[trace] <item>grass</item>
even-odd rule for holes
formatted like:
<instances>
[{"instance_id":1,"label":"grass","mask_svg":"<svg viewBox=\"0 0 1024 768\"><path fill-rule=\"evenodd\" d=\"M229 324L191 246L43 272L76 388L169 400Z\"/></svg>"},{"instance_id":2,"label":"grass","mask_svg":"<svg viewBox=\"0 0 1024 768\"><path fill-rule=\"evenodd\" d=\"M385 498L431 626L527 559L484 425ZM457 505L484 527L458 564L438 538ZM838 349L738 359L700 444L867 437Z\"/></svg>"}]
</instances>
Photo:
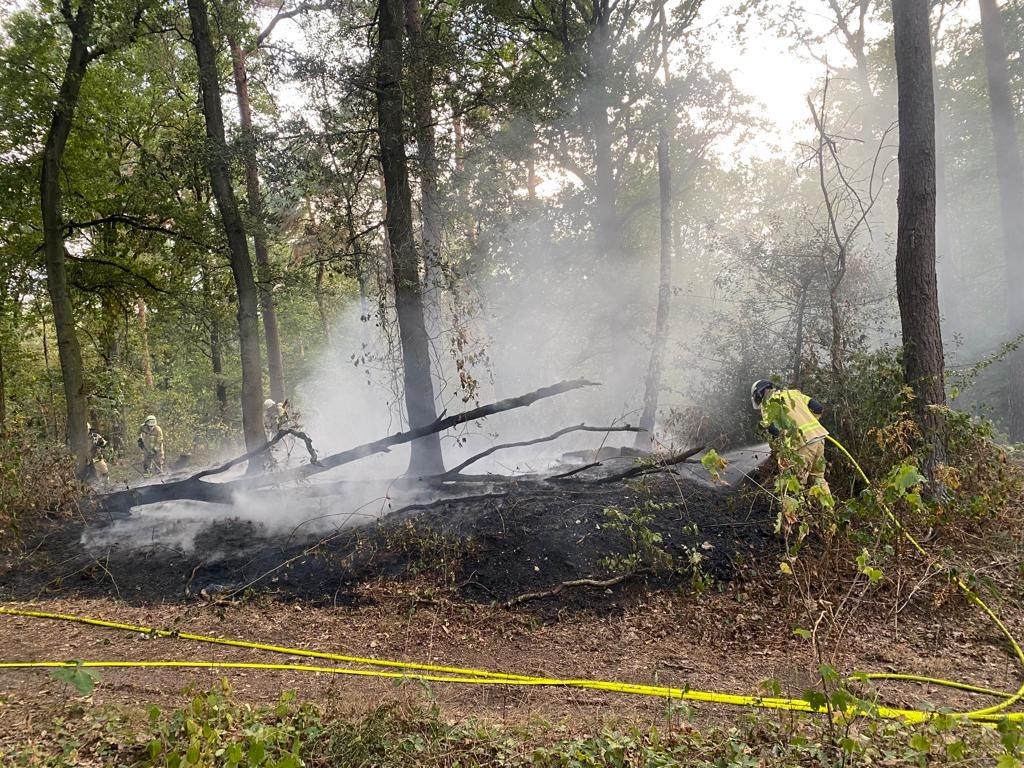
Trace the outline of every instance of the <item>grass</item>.
<instances>
[{"instance_id":1,"label":"grass","mask_svg":"<svg viewBox=\"0 0 1024 768\"><path fill-rule=\"evenodd\" d=\"M336 766L404 766L587 768L602 766L692 766L756 768L791 766L855 766L996 765L1000 768L1019 766L1023 745L1019 728L1006 723L990 730L962 724L945 717L920 726L865 718L830 724L821 717L742 715L732 726L693 727L690 707L677 703L666 710L661 725L603 730L589 734L573 733L570 725L538 722L528 727L508 727L471 720L448 722L435 704L389 704L356 718L333 717L322 705L298 701L294 694L285 692L275 706L253 707L236 699L226 680L209 692L191 693L189 703L174 710L83 707L81 700L68 700L47 729L15 738L9 732L6 751L0 747L0 765L54 768L107 765L128 768L187 768L198 766L237 768L326 768Z\"/></svg>"}]
</instances>

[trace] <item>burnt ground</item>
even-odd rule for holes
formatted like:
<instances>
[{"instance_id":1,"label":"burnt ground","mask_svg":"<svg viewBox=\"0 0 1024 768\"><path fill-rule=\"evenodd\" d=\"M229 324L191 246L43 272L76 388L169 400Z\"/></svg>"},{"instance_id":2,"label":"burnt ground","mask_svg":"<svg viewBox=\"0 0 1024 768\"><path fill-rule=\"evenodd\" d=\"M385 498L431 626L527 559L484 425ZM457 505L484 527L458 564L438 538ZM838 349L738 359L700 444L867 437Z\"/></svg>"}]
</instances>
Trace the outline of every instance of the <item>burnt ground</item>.
<instances>
[{"instance_id":1,"label":"burnt ground","mask_svg":"<svg viewBox=\"0 0 1024 768\"><path fill-rule=\"evenodd\" d=\"M781 545L771 532L774 516L767 496L746 489L715 488L677 474L649 476L635 482L595 483L595 473L556 482L527 478L452 483L446 492L460 496L394 510L371 524L334 531L275 527L250 519L217 517L202 525L190 547L175 546L166 528L151 543L116 540L124 519L86 510L78 519L45 522L29 539L23 556L9 558L0 572L0 599L19 600L60 597L109 597L140 605L156 602L188 602L228 595L267 593L280 599L345 605L358 599L358 585L377 580L400 580L428 574L460 598L477 602L502 602L578 579L604 580L624 571L637 570L638 575L614 590L588 589L568 590L548 605L594 607L605 596L644 582L665 586L688 580L692 562L697 558L702 576L729 581L738 565L779 553ZM672 568L648 568L657 552L642 543L649 530L662 536L660 547L672 557ZM650 520L613 522L608 509L641 515ZM639 559L631 567L623 561L631 555Z\"/></svg>"}]
</instances>

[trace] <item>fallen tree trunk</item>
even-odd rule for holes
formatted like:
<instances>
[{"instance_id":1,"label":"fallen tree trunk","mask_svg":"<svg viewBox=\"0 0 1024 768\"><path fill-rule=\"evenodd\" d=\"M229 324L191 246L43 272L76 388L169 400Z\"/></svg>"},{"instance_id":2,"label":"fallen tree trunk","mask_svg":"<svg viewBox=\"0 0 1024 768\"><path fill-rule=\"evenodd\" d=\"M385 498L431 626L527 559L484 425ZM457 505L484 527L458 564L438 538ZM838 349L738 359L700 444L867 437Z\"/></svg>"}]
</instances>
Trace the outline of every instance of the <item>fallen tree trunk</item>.
<instances>
[{"instance_id":1,"label":"fallen tree trunk","mask_svg":"<svg viewBox=\"0 0 1024 768\"><path fill-rule=\"evenodd\" d=\"M205 471L181 480L126 489L102 496L98 501L99 506L109 512L126 511L132 507L158 502L187 500L218 503L231 503L236 493L300 480L377 453L386 452L393 446L410 442L424 436L440 432L461 424L506 411L531 405L536 401L597 384L583 379L576 379L545 387L518 397L503 400L450 416L444 416L425 426L399 433L323 458L317 463L279 472L251 476L223 483L209 482L203 479L263 453L270 444L224 464L213 470ZM284 436L280 433L275 439Z\"/></svg>"}]
</instances>

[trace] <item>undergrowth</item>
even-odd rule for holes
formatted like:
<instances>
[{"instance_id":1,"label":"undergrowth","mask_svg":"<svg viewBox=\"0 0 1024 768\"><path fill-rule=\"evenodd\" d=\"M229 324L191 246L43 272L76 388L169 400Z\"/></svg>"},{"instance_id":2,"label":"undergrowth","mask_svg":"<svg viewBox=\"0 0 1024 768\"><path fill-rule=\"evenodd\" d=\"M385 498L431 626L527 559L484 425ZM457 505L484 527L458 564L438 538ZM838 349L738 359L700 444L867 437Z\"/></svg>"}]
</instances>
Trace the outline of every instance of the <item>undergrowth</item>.
<instances>
[{"instance_id":1,"label":"undergrowth","mask_svg":"<svg viewBox=\"0 0 1024 768\"><path fill-rule=\"evenodd\" d=\"M501 726L475 721L447 722L436 703L386 704L356 718L333 718L326 709L285 692L275 706L254 707L236 700L225 680L211 691L195 694L185 706L166 712L155 706L143 712L112 708L85 710L70 706L42 732L15 740L7 733L0 754L3 765L51 768L97 765L131 768L191 768L198 765L231 768L325 768L336 766L402 766L588 768L602 766L704 766L710 768L772 768L776 766L904 766L997 764L1003 768L1020 766L1021 738L1015 725L986 729L957 723L945 716L917 726L865 717L852 719L839 738L826 718L751 712L730 725L696 728L691 721L696 711L682 702L669 703L658 722L582 735L570 725L536 722L528 726Z\"/></svg>"},{"instance_id":2,"label":"undergrowth","mask_svg":"<svg viewBox=\"0 0 1024 768\"><path fill-rule=\"evenodd\" d=\"M75 475L74 461L62 446L37 440L12 431L0 440L0 546L8 550L15 549L20 545L24 526L33 520L48 516L69 516L77 511L80 491Z\"/></svg>"}]
</instances>

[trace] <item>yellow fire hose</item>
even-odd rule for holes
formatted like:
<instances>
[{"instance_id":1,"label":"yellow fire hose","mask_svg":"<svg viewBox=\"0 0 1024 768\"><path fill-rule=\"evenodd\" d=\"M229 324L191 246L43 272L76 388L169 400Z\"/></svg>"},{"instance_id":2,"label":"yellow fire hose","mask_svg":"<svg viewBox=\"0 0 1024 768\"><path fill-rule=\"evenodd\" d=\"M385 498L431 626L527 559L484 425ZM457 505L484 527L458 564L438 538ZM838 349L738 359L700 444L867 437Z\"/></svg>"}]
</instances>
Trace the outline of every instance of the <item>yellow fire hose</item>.
<instances>
[{"instance_id":1,"label":"yellow fire hose","mask_svg":"<svg viewBox=\"0 0 1024 768\"><path fill-rule=\"evenodd\" d=\"M0 662L0 669L73 668L183 668L278 670L474 685L534 686L574 688L757 708L815 713L827 712L803 699L755 696L600 680L551 678L495 672L477 669L433 665L360 657L152 628L80 616L0 607L0 614L72 622L138 633L153 637L165 637L375 667L379 669L358 669L349 667L288 664L167 660L149 661L83 661ZM1003 699L997 704L987 708L947 714L977 723L990 724L1003 719L1024 723L1024 712L1004 713L1006 709L1024 698L1024 684L1013 694L960 682L909 674L873 673L861 677L876 680L902 680L942 686ZM990 617L1010 643L1018 660L1024 665L1024 652L1008 628L962 579L953 574L952 579L966 596ZM902 709L879 706L870 708L870 714L920 723L939 714L930 710ZM922 555L928 556L921 546L886 507L890 520ZM866 483L871 484L857 463L841 444L829 436L831 440L852 463Z\"/></svg>"}]
</instances>

